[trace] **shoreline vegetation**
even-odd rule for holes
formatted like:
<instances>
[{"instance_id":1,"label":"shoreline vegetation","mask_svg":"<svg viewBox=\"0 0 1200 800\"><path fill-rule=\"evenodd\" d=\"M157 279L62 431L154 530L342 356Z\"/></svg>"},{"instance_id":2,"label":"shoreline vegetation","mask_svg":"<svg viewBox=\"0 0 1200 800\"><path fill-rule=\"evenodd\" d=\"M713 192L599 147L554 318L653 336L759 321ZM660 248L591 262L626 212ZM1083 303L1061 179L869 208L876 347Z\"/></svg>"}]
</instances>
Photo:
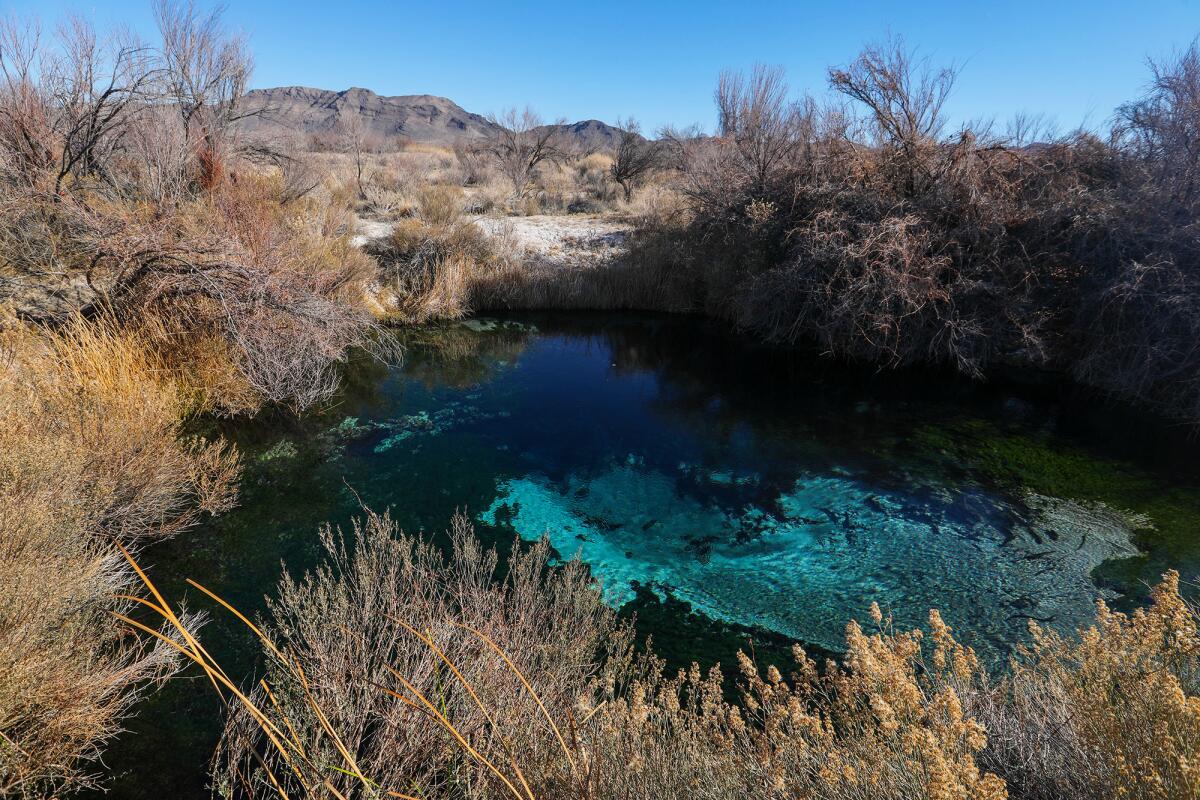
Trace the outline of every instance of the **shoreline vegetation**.
<instances>
[{"instance_id":1,"label":"shoreline vegetation","mask_svg":"<svg viewBox=\"0 0 1200 800\"><path fill-rule=\"evenodd\" d=\"M511 308L626 309L705 312L765 339L883 365L942 364L979 378L995 367L1046 368L1191 425L1200 419L1200 237L1200 51L1196 46L1153 66L1148 93L1117 110L1110 131L1055 135L1035 120L949 131L941 110L956 73L933 67L893 40L828 73L832 100L793 99L778 70L722 75L717 89L718 135L669 130L650 140L627 120L608 151L588 151L529 111L503 114L493 135L452 148L410 145L389 151L351 123L325 137L266 140L247 136L242 105L253 63L245 44L192 4L161 0L154 5L161 41L148 44L67 19L52 36L15 19L0 26L0 793L0 797L49 798L104 784L102 751L138 698L191 662L207 675L230 709L213 779L224 797L462 797L1183 798L1200 792L1200 633L1170 571L1144 608L1124 616L1098 604L1095 626L1074 636L1039 629L1000 675L988 675L932 610L927 632L895 630L877 610L866 627L848 620L844 661L819 665L797 648L793 675L738 657L739 699L725 697L720 670L672 673L602 602L582 564L550 568L546 542L519 549L504 568L456 518L446 553L369 511L350 535L320 531L330 565L281 584L261 625L243 620L263 644L268 672L257 688L223 672L202 647L204 614L171 607L136 564L143 544L177 534L236 503L240 456L227 442L187 435L195 419L317 407L333 395L349 353L364 350L385 363L402 355L388 328ZM595 218L581 233L548 232L530 219L571 214ZM355 240L365 222L384 233Z\"/></svg>"}]
</instances>

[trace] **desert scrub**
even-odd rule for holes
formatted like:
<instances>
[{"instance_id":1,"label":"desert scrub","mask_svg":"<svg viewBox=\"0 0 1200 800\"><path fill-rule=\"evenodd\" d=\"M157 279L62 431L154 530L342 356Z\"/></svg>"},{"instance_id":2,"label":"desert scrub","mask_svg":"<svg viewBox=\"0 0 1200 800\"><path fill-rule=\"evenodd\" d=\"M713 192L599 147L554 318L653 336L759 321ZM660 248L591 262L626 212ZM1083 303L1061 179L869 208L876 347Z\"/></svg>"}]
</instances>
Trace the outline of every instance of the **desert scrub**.
<instances>
[{"instance_id":1,"label":"desert scrub","mask_svg":"<svg viewBox=\"0 0 1200 800\"><path fill-rule=\"evenodd\" d=\"M305 786L325 785L345 797L371 797L374 785L421 797L493 796L534 777L542 765L563 759L562 742L546 720L568 720L592 681L605 674L605 650L627 648L629 634L591 588L586 570L578 562L551 571L547 542L517 549L501 570L495 551L482 549L464 516L453 520L446 554L430 540L403 535L386 515L369 514L347 543L340 532L326 527L320 534L329 563L297 580L284 577L262 628L269 658L265 681L249 699L266 713L263 720L245 703L230 716L219 754L217 786L228 797L275 796L268 769L292 796L306 796ZM270 730L292 730L291 741L283 751L270 746ZM409 702L398 700L391 687L403 692Z\"/></svg>"},{"instance_id":2,"label":"desert scrub","mask_svg":"<svg viewBox=\"0 0 1200 800\"><path fill-rule=\"evenodd\" d=\"M336 387L338 365L351 348L373 348L384 342L366 308L362 284L373 274L373 263L349 245L349 209L333 194L322 203L313 192L318 182L301 157L265 143L245 141L235 127L251 64L240 39L224 35L218 15L202 16L192 4L156 3L160 45L98 45L103 39L84 23L62 26L57 39L41 41L33 28L10 21L0 34L0 275L0 299L26 319L59 323L74 313L111 315L122 324L142 327L144 341L214 409L239 414L269 403L304 408L328 399ZM94 85L103 79L112 85L101 94Z\"/></svg>"},{"instance_id":3,"label":"desert scrub","mask_svg":"<svg viewBox=\"0 0 1200 800\"><path fill-rule=\"evenodd\" d=\"M1096 624L1073 638L1031 624L1034 644L1021 650L995 694L981 696L978 712L988 730L989 745L984 762L1006 778L1015 796L1031 798L1120 797L1165 800L1196 796L1200 789L1196 758L1200 748L1200 645L1196 610L1180 598L1178 573L1171 572L1151 591L1151 604L1128 615L1114 612L1098 601Z\"/></svg>"},{"instance_id":4,"label":"desert scrub","mask_svg":"<svg viewBox=\"0 0 1200 800\"><path fill-rule=\"evenodd\" d=\"M546 542L516 552L505 568L474 539L464 518L454 521L448 555L431 541L401 535L387 517L368 514L351 549L329 528L322 533L330 563L297 581L286 577L261 629L268 674L252 695L236 695L217 775L219 789L227 797L276 796L276 781L294 796L372 796L560 798L806 798L867 799L1121 797L1166 800L1196 796L1200 777L1193 767L1200 744L1200 645L1196 611L1180 598L1177 573L1165 574L1147 607L1125 616L1098 602L1095 625L1072 636L1033 627L1033 640L1000 675L988 677L972 650L960 644L935 610L924 629L900 631L873 605L869 625L847 624L845 656L821 667L797 646L790 674L738 654L740 696L727 700L719 665L705 673L696 665L671 675L650 651L635 648L577 562L550 570ZM223 684L229 680L198 646L189 644L184 651Z\"/></svg>"},{"instance_id":5,"label":"desert scrub","mask_svg":"<svg viewBox=\"0 0 1200 800\"><path fill-rule=\"evenodd\" d=\"M400 534L388 517L369 514L350 547L331 528L321 531L329 563L297 581L285 576L260 631L268 666L264 682L232 712L222 747L217 785L229 797L274 796L276 779L288 792L305 797L317 785L351 798L383 791L423 797L818 797L851 798L1005 797L1004 783L975 764L987 738L962 701L983 684L975 654L958 644L936 613L930 616L930 635L894 631L876 608L872 633L850 624L844 668L831 664L823 671L797 647L792 677L740 655L741 698L727 702L720 667L703 674L697 666L669 675L660 659L632 647L631 632L603 604L585 569L575 561L551 570L548 543L519 547L502 569L494 552L483 550L462 517L453 522L447 556L433 542Z\"/></svg>"},{"instance_id":6,"label":"desert scrub","mask_svg":"<svg viewBox=\"0 0 1200 800\"><path fill-rule=\"evenodd\" d=\"M416 218L400 220L387 238L371 243L366 250L379 262L377 299L387 319L407 324L422 324L430 321L461 318L475 309L476 286L481 282L510 271L512 257L497 240L490 238L472 221L461 218L461 190L452 187L426 187L421 196L421 214Z\"/></svg>"},{"instance_id":7,"label":"desert scrub","mask_svg":"<svg viewBox=\"0 0 1200 800\"><path fill-rule=\"evenodd\" d=\"M75 318L56 331L36 331L9 317L0 336L4 357L0 386L0 795L39 798L95 782L91 769L104 743L118 731L121 718L151 678L169 675L178 664L168 645L152 646L134 636L111 615L134 608L135 579L113 547L115 541L132 548L142 541L171 535L195 523L203 513L218 513L232 504L238 468L237 454L222 444L182 438L182 422L193 400L165 377L167 372L143 341L111 322L88 323Z\"/></svg>"},{"instance_id":8,"label":"desert scrub","mask_svg":"<svg viewBox=\"0 0 1200 800\"><path fill-rule=\"evenodd\" d=\"M846 103L825 104L808 95L792 98L781 70L758 67L750 74L724 73L717 87L718 136L698 136L695 130L667 132L661 137L677 193L686 198L687 220L683 227L633 241L634 258L669 260L692 277L696 307L771 341L808 344L834 356L886 365L939 364L979 378L997 365L1056 369L1086 384L1193 423L1200 419L1200 359L1193 345L1200 333L1200 283L1191 267L1198 255L1194 221L1200 211L1200 182L1196 181L1200 49L1195 45L1153 66L1146 94L1118 108L1111 129L1102 134L1017 131L1004 137L989 129L950 129L942 107L956 80L955 67L938 69L894 39L866 47L848 64L828 70L828 88Z\"/></svg>"}]
</instances>

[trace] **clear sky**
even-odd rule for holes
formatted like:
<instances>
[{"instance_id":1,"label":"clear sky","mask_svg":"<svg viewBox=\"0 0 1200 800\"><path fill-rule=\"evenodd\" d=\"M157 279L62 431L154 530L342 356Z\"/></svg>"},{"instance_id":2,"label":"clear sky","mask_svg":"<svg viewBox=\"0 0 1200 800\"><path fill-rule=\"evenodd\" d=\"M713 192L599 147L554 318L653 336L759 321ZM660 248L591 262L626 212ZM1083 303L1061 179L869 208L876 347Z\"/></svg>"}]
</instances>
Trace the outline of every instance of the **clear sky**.
<instances>
[{"instance_id":1,"label":"clear sky","mask_svg":"<svg viewBox=\"0 0 1200 800\"><path fill-rule=\"evenodd\" d=\"M785 66L793 89L824 93L827 66L848 63L862 44L895 33L936 61L959 63L963 70L947 111L955 122L985 117L1004 120L1021 111L1047 114L1064 127L1104 124L1116 105L1136 95L1147 81L1146 57L1170 54L1200 34L1200 0L1076 0L915 2L722 2L706 0L687 2L525 2L448 0L354 0L233 2L226 6L226 25L247 35L256 60L253 86L304 85L335 89L360 86L385 94L444 94L470 111L484 113L527 103L547 117L614 119L634 115L650 131L666 123L713 125L712 91L721 68L747 68L758 62ZM35 14L48 23L65 11L78 11L102 24L124 24L149 36L153 31L149 0L0 0L0 10L8 14Z\"/></svg>"}]
</instances>

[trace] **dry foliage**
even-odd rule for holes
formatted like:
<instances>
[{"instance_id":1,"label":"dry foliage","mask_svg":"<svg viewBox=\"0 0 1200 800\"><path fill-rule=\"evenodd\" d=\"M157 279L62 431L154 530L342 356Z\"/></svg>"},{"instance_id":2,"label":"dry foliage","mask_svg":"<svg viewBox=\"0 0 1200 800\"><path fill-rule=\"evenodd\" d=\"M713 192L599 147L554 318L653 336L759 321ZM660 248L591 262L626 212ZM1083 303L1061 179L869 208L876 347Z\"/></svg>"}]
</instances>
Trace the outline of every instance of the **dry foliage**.
<instances>
[{"instance_id":1,"label":"dry foliage","mask_svg":"<svg viewBox=\"0 0 1200 800\"><path fill-rule=\"evenodd\" d=\"M559 128L563 123L562 119L548 126L531 108L526 107L522 112L514 108L490 119L493 124L491 135L480 146L493 162L496 168L510 184L513 197L520 198L526 194L543 164L561 161L567 154Z\"/></svg>"},{"instance_id":2,"label":"dry foliage","mask_svg":"<svg viewBox=\"0 0 1200 800\"><path fill-rule=\"evenodd\" d=\"M388 238L374 242L366 249L379 263L379 299L388 318L408 324L420 324L431 320L460 318L473 310L477 285L491 275L504 271L509 261L508 253L471 221L462 218L462 192L454 186L430 186L421 190L418 201L419 217L398 221Z\"/></svg>"},{"instance_id":3,"label":"dry foliage","mask_svg":"<svg viewBox=\"0 0 1200 800\"><path fill-rule=\"evenodd\" d=\"M172 366L186 371L189 347L229 361L209 393L212 406L236 412L267 402L308 406L331 395L336 365L350 347L373 345L379 338L363 305L362 284L373 265L350 247L344 231L328 226L331 210L306 197L316 183L301 159L238 138L235 125L251 64L241 40L223 34L218 15L200 15L193 5L163 1L154 7L163 43L157 49L138 43L103 46L82 22L64 28L56 42L42 43L35 31L9 24L0 36L0 288L8 302L26 319L59 320L78 310L91 314L101 307L123 322L158 318L171 336L160 352L182 356Z\"/></svg>"},{"instance_id":4,"label":"dry foliage","mask_svg":"<svg viewBox=\"0 0 1200 800\"><path fill-rule=\"evenodd\" d=\"M634 189L638 187L650 173L659 167L663 160L663 148L657 143L646 139L642 136L639 124L634 119L624 121L618 120L617 125L621 132L609 169L610 177L621 186L626 204L631 202Z\"/></svg>"},{"instance_id":5,"label":"dry foliage","mask_svg":"<svg viewBox=\"0 0 1200 800\"><path fill-rule=\"evenodd\" d=\"M770 340L811 341L833 354L897 366L917 362L943 363L975 376L997 363L1044 366L1067 371L1085 382L1190 419L1200 419L1200 289L1193 266L1197 261L1196 141L1200 141L1200 58L1196 46L1152 66L1153 82L1145 97L1120 109L1108 140L1082 132L1055 137L1035 120L1018 120L1007 138L971 127L949 132L942 112L957 70L935 67L894 40L867 48L847 66L830 70L829 85L845 104L790 99L780 71L767 69L722 76L717 92L720 137L668 131L665 141L677 171L676 185L691 206L682 221L640 238L635 260L669 259L663 270L692 275L688 307L724 316Z\"/></svg>"},{"instance_id":6,"label":"dry foliage","mask_svg":"<svg viewBox=\"0 0 1200 800\"><path fill-rule=\"evenodd\" d=\"M730 702L719 666L704 675L697 665L669 676L659 659L633 648L630 629L616 622L577 561L550 570L546 543L516 550L505 570L474 539L465 518L456 518L447 549L398 533L388 517L369 514L351 549L329 528L321 534L331 561L298 582L285 577L263 627L255 627L270 667L254 693L235 693L217 776L221 793L227 797L290 796L515 798L821 798L926 800L930 798L1193 797L1199 780L1194 765L1200 745L1198 616L1180 597L1177 574L1166 575L1148 607L1126 616L1098 604L1096 625L1074 638L1038 629L998 682L988 679L972 650L959 644L935 611L926 630L899 631L873 606L871 632L849 623L843 660L819 667L797 646L791 676L738 654L739 699ZM228 678L195 646L188 653L224 686Z\"/></svg>"},{"instance_id":7,"label":"dry foliage","mask_svg":"<svg viewBox=\"0 0 1200 800\"><path fill-rule=\"evenodd\" d=\"M547 542L517 551L500 572L496 552L482 549L464 516L455 518L446 555L433 543L398 534L388 516L369 515L348 548L338 532L325 528L321 534L330 563L299 581L283 580L262 632L288 655L273 660L252 698L276 729L295 731L287 752L267 749L264 763L290 793L327 784L344 796L369 796L361 777L402 793L432 797L503 793L534 777L520 774L525 765L562 758L561 742L546 720L564 721L572 713L579 689L598 673L602 652L614 634L628 635L589 587L587 571L578 563L550 571ZM231 796L272 796L276 791L254 753L261 749L262 724L244 707L230 718L220 758L221 792ZM354 764L347 774L328 769L329 764ZM296 681L302 673L307 689ZM409 700L398 700L391 688Z\"/></svg>"},{"instance_id":8,"label":"dry foliage","mask_svg":"<svg viewBox=\"0 0 1200 800\"><path fill-rule=\"evenodd\" d=\"M231 505L238 468L237 455L226 446L181 438L181 420L192 399L165 380L163 367L138 338L109 324L91 324L75 319L59 332L33 333L9 318L3 334L3 371L0 375L0 621L0 796L52 797L57 791L93 783L89 769L104 742L118 731L122 713L136 700L148 679L168 675L177 665L167 646L151 646L131 636L108 612L132 607L133 577L111 544L171 535L193 524L202 512L217 513Z\"/></svg>"},{"instance_id":9,"label":"dry foliage","mask_svg":"<svg viewBox=\"0 0 1200 800\"><path fill-rule=\"evenodd\" d=\"M978 713L990 733L985 763L1007 779L1015 796L1031 798L1100 797L1156 799L1194 797L1200 790L1200 772L1196 760L1200 750L1200 649L1197 612L1180 598L1178 573L1171 572L1152 590L1152 604L1129 615L1113 612L1102 602L1097 603L1097 623L1074 640L1032 624L1033 644L1018 657L995 693L983 696Z\"/></svg>"}]
</instances>

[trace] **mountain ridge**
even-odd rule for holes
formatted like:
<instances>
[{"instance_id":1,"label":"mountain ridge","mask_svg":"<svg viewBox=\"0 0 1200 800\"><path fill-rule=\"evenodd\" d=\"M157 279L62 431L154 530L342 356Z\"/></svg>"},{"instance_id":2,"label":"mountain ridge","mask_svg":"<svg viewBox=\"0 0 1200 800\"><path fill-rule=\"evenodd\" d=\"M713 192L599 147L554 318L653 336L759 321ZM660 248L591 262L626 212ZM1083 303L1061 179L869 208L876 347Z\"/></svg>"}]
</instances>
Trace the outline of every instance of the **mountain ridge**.
<instances>
[{"instance_id":1,"label":"mountain ridge","mask_svg":"<svg viewBox=\"0 0 1200 800\"><path fill-rule=\"evenodd\" d=\"M427 94L384 96L362 87L350 87L341 91L295 85L250 90L242 99L244 118L241 123L243 130L256 135L333 135L356 114L361 120L364 133L380 140L385 146L406 143L430 144L451 147L458 143L487 138L498 126L485 116L468 111L449 98ZM586 150L613 149L623 131L596 118L559 125L572 142Z\"/></svg>"}]
</instances>

